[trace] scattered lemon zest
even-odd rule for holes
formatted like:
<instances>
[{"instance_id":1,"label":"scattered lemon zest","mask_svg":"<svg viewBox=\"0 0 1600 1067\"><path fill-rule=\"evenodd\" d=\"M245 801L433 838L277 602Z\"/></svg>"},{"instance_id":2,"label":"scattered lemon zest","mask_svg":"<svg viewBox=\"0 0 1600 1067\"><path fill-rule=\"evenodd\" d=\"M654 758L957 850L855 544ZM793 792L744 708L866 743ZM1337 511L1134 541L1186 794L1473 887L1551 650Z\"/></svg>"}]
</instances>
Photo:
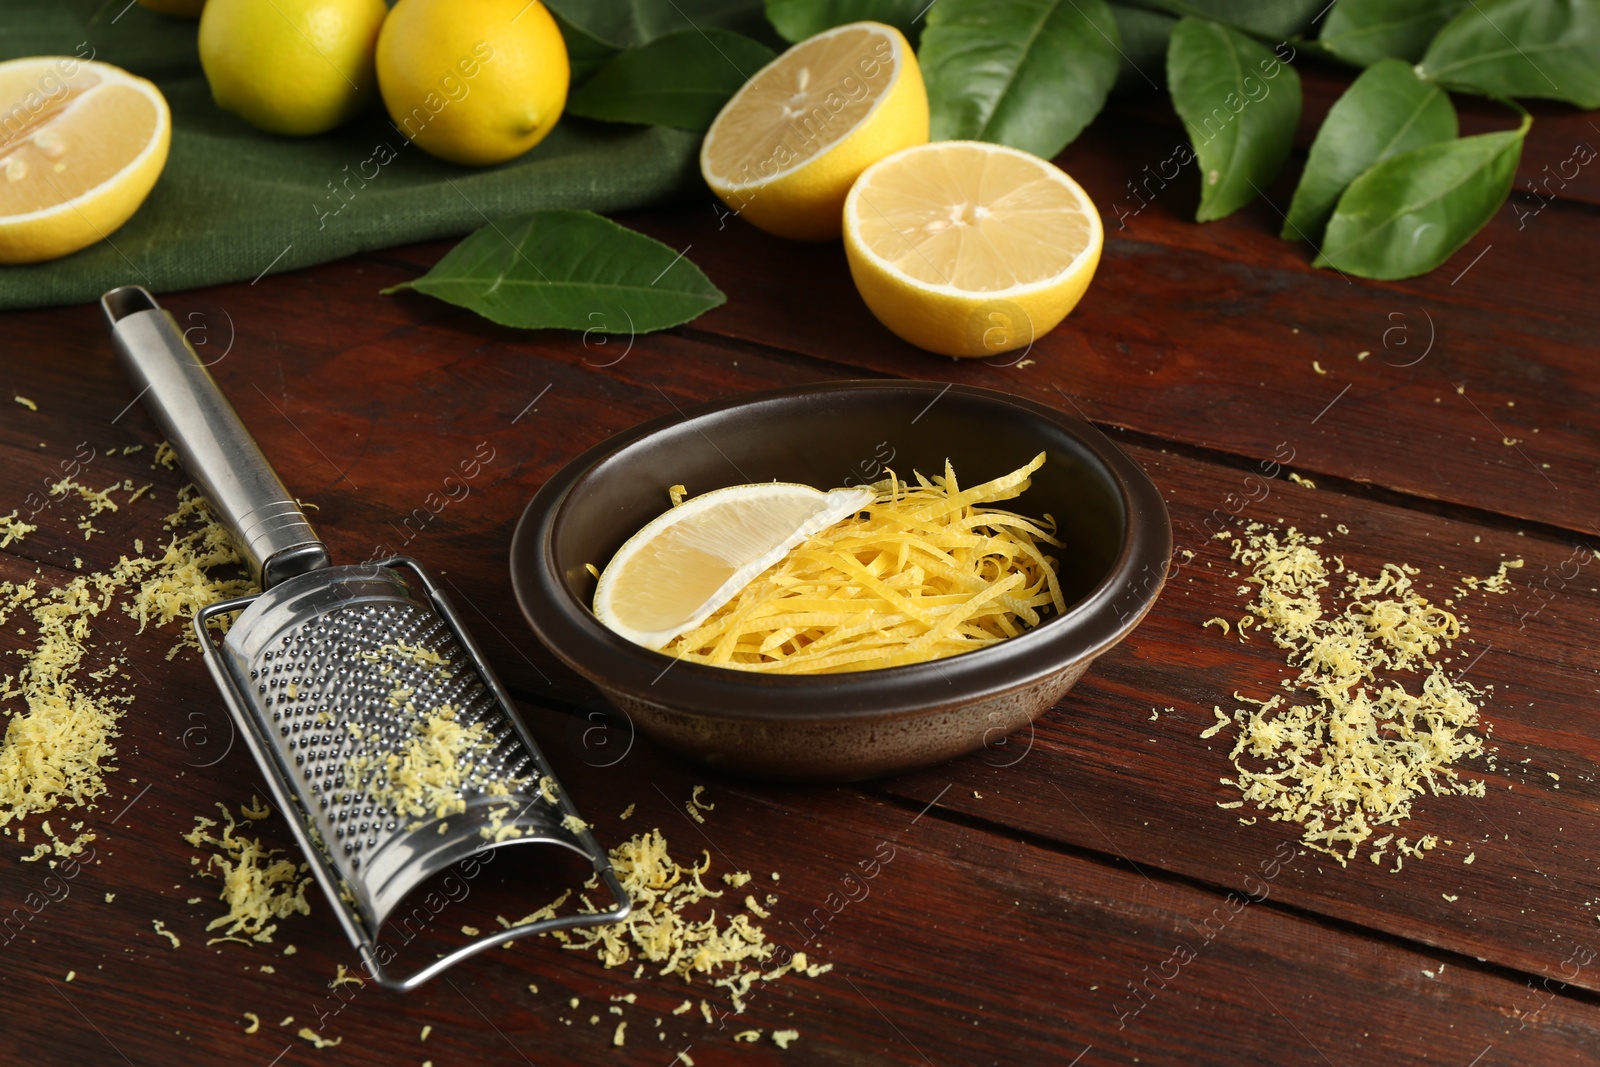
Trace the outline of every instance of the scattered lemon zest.
<instances>
[{"instance_id":1,"label":"scattered lemon zest","mask_svg":"<svg viewBox=\"0 0 1600 1067\"><path fill-rule=\"evenodd\" d=\"M221 936L208 940L207 945L230 939L249 944L235 935L244 934L257 943L270 943L278 921L295 914L310 914L306 891L311 883L306 863L297 864L278 850L266 847L261 840L234 833L238 826L228 808L220 802L216 804L222 816L220 836L207 831L218 825L217 821L196 815L194 828L182 836L193 848L211 847L201 873L218 875L223 883L217 897L229 907L227 913L210 921L205 930L223 929Z\"/></svg>"},{"instance_id":2,"label":"scattered lemon zest","mask_svg":"<svg viewBox=\"0 0 1600 1067\"><path fill-rule=\"evenodd\" d=\"M330 1047L335 1047L342 1043L342 1037L328 1039L323 1037L309 1027L303 1027L296 1033L298 1037L312 1044L315 1048L320 1049Z\"/></svg>"},{"instance_id":3,"label":"scattered lemon zest","mask_svg":"<svg viewBox=\"0 0 1600 1067\"><path fill-rule=\"evenodd\" d=\"M1448 677L1433 658L1464 632L1456 615L1427 601L1414 587L1415 568L1389 563L1372 580L1345 569L1343 587L1323 602L1332 582L1328 563L1317 548L1323 539L1252 523L1235 543L1232 558L1250 568L1247 582L1258 588L1250 609L1299 673L1285 684L1310 696L1300 704L1281 692L1261 701L1233 695L1249 707L1228 715L1216 708L1217 723L1201 735L1207 737L1232 724L1239 734L1230 755L1237 777L1221 779L1272 820L1300 824L1303 844L1345 863L1381 828L1408 819L1419 794L1484 796L1484 781L1461 778L1454 763L1485 755L1474 686ZM1415 844L1399 839L1393 869L1437 846L1438 838L1428 834ZM1408 690L1397 672L1422 678L1416 693ZM1389 836L1372 842L1374 863L1383 855Z\"/></svg>"},{"instance_id":4,"label":"scattered lemon zest","mask_svg":"<svg viewBox=\"0 0 1600 1067\"><path fill-rule=\"evenodd\" d=\"M152 921L155 932L168 939L171 943L174 949L181 947L181 942L177 935L166 928L162 920L157 919Z\"/></svg>"}]
</instances>

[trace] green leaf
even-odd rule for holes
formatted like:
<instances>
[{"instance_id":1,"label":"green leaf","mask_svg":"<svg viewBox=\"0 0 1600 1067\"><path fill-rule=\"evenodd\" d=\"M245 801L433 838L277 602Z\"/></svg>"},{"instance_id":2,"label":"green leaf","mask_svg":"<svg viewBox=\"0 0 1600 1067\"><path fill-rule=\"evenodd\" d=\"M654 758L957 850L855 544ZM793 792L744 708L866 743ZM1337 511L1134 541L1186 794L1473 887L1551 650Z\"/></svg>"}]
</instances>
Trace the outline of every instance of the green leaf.
<instances>
[{"instance_id":1,"label":"green leaf","mask_svg":"<svg viewBox=\"0 0 1600 1067\"><path fill-rule=\"evenodd\" d=\"M638 47L667 34L687 30L728 29L756 39L771 36L761 0L565 0L548 0L546 7L589 36L618 50Z\"/></svg>"},{"instance_id":2,"label":"green leaf","mask_svg":"<svg viewBox=\"0 0 1600 1067\"><path fill-rule=\"evenodd\" d=\"M1189 16L1222 23L1259 36L1282 42L1307 30L1319 12L1325 9L1328 0L1145 0L1146 5L1163 9L1179 16Z\"/></svg>"},{"instance_id":3,"label":"green leaf","mask_svg":"<svg viewBox=\"0 0 1600 1067\"><path fill-rule=\"evenodd\" d=\"M1178 20L1168 15L1119 3L1109 3L1109 7L1117 24L1122 43L1118 76L1113 88L1114 93L1158 88L1165 82L1165 57L1172 29Z\"/></svg>"},{"instance_id":4,"label":"green leaf","mask_svg":"<svg viewBox=\"0 0 1600 1067\"><path fill-rule=\"evenodd\" d=\"M1362 73L1331 108L1312 145L1305 168L1286 217L1282 238L1317 241L1343 190L1374 163L1425 144L1453 140L1458 135L1457 115L1446 93L1434 83L1420 80L1410 64L1398 59L1380 60Z\"/></svg>"},{"instance_id":5,"label":"green leaf","mask_svg":"<svg viewBox=\"0 0 1600 1067\"><path fill-rule=\"evenodd\" d=\"M1169 90L1199 160L1202 186L1197 221L1221 219L1249 203L1273 181L1290 150L1301 107L1301 91L1297 73L1261 44L1232 28L1187 16L1173 30L1167 57Z\"/></svg>"},{"instance_id":6,"label":"green leaf","mask_svg":"<svg viewBox=\"0 0 1600 1067\"><path fill-rule=\"evenodd\" d=\"M1059 153L1098 114L1117 75L1120 43L1116 23L1103 0L941 0L929 9L918 57L929 96L931 139L975 139L1014 146L1048 159Z\"/></svg>"},{"instance_id":7,"label":"green leaf","mask_svg":"<svg viewBox=\"0 0 1600 1067\"><path fill-rule=\"evenodd\" d=\"M781 37L794 44L833 27L853 22L869 20L892 25L914 43L920 30L919 17L930 8L927 0L765 0L766 16Z\"/></svg>"},{"instance_id":8,"label":"green leaf","mask_svg":"<svg viewBox=\"0 0 1600 1067\"><path fill-rule=\"evenodd\" d=\"M382 291L386 294L409 288L468 309L502 325L520 328L562 328L609 333L644 333L682 324L725 302L725 297L692 262L668 246L588 211L542 210L508 217L471 233L423 276Z\"/></svg>"},{"instance_id":9,"label":"green leaf","mask_svg":"<svg viewBox=\"0 0 1600 1067\"><path fill-rule=\"evenodd\" d=\"M1423 74L1451 88L1492 96L1553 98L1588 108L1600 108L1600 0L1475 0L1470 7L1438 31L1422 60Z\"/></svg>"},{"instance_id":10,"label":"green leaf","mask_svg":"<svg viewBox=\"0 0 1600 1067\"><path fill-rule=\"evenodd\" d=\"M1342 195L1327 229L1323 249L1313 264L1368 278L1397 279L1423 274L1442 264L1492 218L1510 191L1531 117L1525 115L1518 130L1486 134L1418 147L1379 162L1354 181Z\"/></svg>"},{"instance_id":11,"label":"green leaf","mask_svg":"<svg viewBox=\"0 0 1600 1067\"><path fill-rule=\"evenodd\" d=\"M561 32L568 55L571 82L572 86L580 86L611 58L618 53L618 49L570 23L557 11L551 12Z\"/></svg>"},{"instance_id":12,"label":"green leaf","mask_svg":"<svg viewBox=\"0 0 1600 1067\"><path fill-rule=\"evenodd\" d=\"M1350 63L1366 66L1385 58L1398 58L1413 63L1420 60L1434 34L1466 6L1467 0L1336 0L1323 25L1319 39L1329 52Z\"/></svg>"},{"instance_id":13,"label":"green leaf","mask_svg":"<svg viewBox=\"0 0 1600 1067\"><path fill-rule=\"evenodd\" d=\"M691 130L707 130L724 103L756 72L775 58L775 54L763 45L730 31L710 29L703 32L691 30L667 35L644 46L615 56L569 99L566 110L571 114L609 121L671 126Z\"/></svg>"}]
</instances>

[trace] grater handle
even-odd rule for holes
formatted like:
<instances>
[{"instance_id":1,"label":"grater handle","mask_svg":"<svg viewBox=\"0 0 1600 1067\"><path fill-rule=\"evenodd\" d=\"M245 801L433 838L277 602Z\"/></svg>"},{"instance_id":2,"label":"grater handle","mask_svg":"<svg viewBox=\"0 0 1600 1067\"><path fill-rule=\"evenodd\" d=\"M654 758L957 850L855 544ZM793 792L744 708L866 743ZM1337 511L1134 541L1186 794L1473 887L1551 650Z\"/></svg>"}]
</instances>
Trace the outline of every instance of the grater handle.
<instances>
[{"instance_id":1,"label":"grater handle","mask_svg":"<svg viewBox=\"0 0 1600 1067\"><path fill-rule=\"evenodd\" d=\"M172 445L187 473L196 480L219 518L233 534L259 586L266 589L288 577L329 566L327 550L171 316L142 286L124 286L105 293L101 300L117 350L140 391L139 399Z\"/></svg>"}]
</instances>

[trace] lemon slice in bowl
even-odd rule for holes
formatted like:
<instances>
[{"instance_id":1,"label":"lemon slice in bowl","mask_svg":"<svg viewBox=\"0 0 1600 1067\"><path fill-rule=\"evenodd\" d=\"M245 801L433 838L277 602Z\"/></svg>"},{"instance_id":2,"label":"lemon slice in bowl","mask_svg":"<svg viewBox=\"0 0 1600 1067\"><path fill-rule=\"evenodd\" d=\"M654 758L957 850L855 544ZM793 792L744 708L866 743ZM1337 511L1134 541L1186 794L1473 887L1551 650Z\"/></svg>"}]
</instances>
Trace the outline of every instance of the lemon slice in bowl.
<instances>
[{"instance_id":1,"label":"lemon slice in bowl","mask_svg":"<svg viewBox=\"0 0 1600 1067\"><path fill-rule=\"evenodd\" d=\"M1057 167L1026 152L985 142L949 141L908 148L870 166L851 189L844 207L844 243L851 272L859 293L877 318L896 335L929 351L960 357L988 356L1025 347L1057 325L1082 297L1099 263L1104 233L1098 211L1080 186Z\"/></svg>"},{"instance_id":2,"label":"lemon slice in bowl","mask_svg":"<svg viewBox=\"0 0 1600 1067\"><path fill-rule=\"evenodd\" d=\"M13 264L45 261L69 254L108 236L136 212L158 179L169 153L171 123L167 102L154 84L111 65L67 57L34 57L0 63L0 109L7 117L0 129L0 263Z\"/></svg>"},{"instance_id":3,"label":"lemon slice in bowl","mask_svg":"<svg viewBox=\"0 0 1600 1067\"><path fill-rule=\"evenodd\" d=\"M836 27L795 45L750 78L720 111L703 140L700 161L702 174L713 192L741 217L774 235L803 240L828 240L841 235L840 211L851 185L867 166L891 153L929 140L929 118L926 92L913 50L898 30L877 22L857 22Z\"/></svg>"},{"instance_id":4,"label":"lemon slice in bowl","mask_svg":"<svg viewBox=\"0 0 1600 1067\"><path fill-rule=\"evenodd\" d=\"M602 572L594 598L594 613L604 625L635 643L657 650L701 622L797 545L870 504L876 494L864 488L821 491L805 485L775 482L724 487L690 499L654 519L625 543Z\"/></svg>"}]
</instances>

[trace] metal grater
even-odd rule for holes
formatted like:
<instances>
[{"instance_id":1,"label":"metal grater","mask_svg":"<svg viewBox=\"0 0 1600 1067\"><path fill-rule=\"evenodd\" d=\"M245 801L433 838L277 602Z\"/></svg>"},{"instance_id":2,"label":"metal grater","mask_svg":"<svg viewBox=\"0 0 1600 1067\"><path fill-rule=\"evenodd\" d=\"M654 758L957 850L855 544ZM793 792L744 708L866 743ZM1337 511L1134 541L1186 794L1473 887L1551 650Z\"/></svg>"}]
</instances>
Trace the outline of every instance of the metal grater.
<instances>
[{"instance_id":1,"label":"metal grater","mask_svg":"<svg viewBox=\"0 0 1600 1067\"><path fill-rule=\"evenodd\" d=\"M514 939L558 928L618 921L632 907L603 850L577 814L496 676L449 602L418 563L402 555L359 566L331 566L324 546L168 313L140 286L112 289L101 298L116 347L141 390L140 398L237 542L263 593L206 606L193 619L205 661L315 876L367 969L382 987L410 991L461 959ZM586 857L615 900L610 911L543 919L494 931L435 958L401 978L389 970L404 945L379 940L389 919L408 945L435 911L422 905L402 914L396 908L428 878L464 860L487 861L495 848L535 843L559 845ZM453 767L452 777L429 798L460 810L394 810L395 784L405 779L409 767ZM436 744L433 758L416 758L428 748L424 728L447 711L439 736L464 730L475 740ZM239 611L219 646L206 624Z\"/></svg>"}]
</instances>

